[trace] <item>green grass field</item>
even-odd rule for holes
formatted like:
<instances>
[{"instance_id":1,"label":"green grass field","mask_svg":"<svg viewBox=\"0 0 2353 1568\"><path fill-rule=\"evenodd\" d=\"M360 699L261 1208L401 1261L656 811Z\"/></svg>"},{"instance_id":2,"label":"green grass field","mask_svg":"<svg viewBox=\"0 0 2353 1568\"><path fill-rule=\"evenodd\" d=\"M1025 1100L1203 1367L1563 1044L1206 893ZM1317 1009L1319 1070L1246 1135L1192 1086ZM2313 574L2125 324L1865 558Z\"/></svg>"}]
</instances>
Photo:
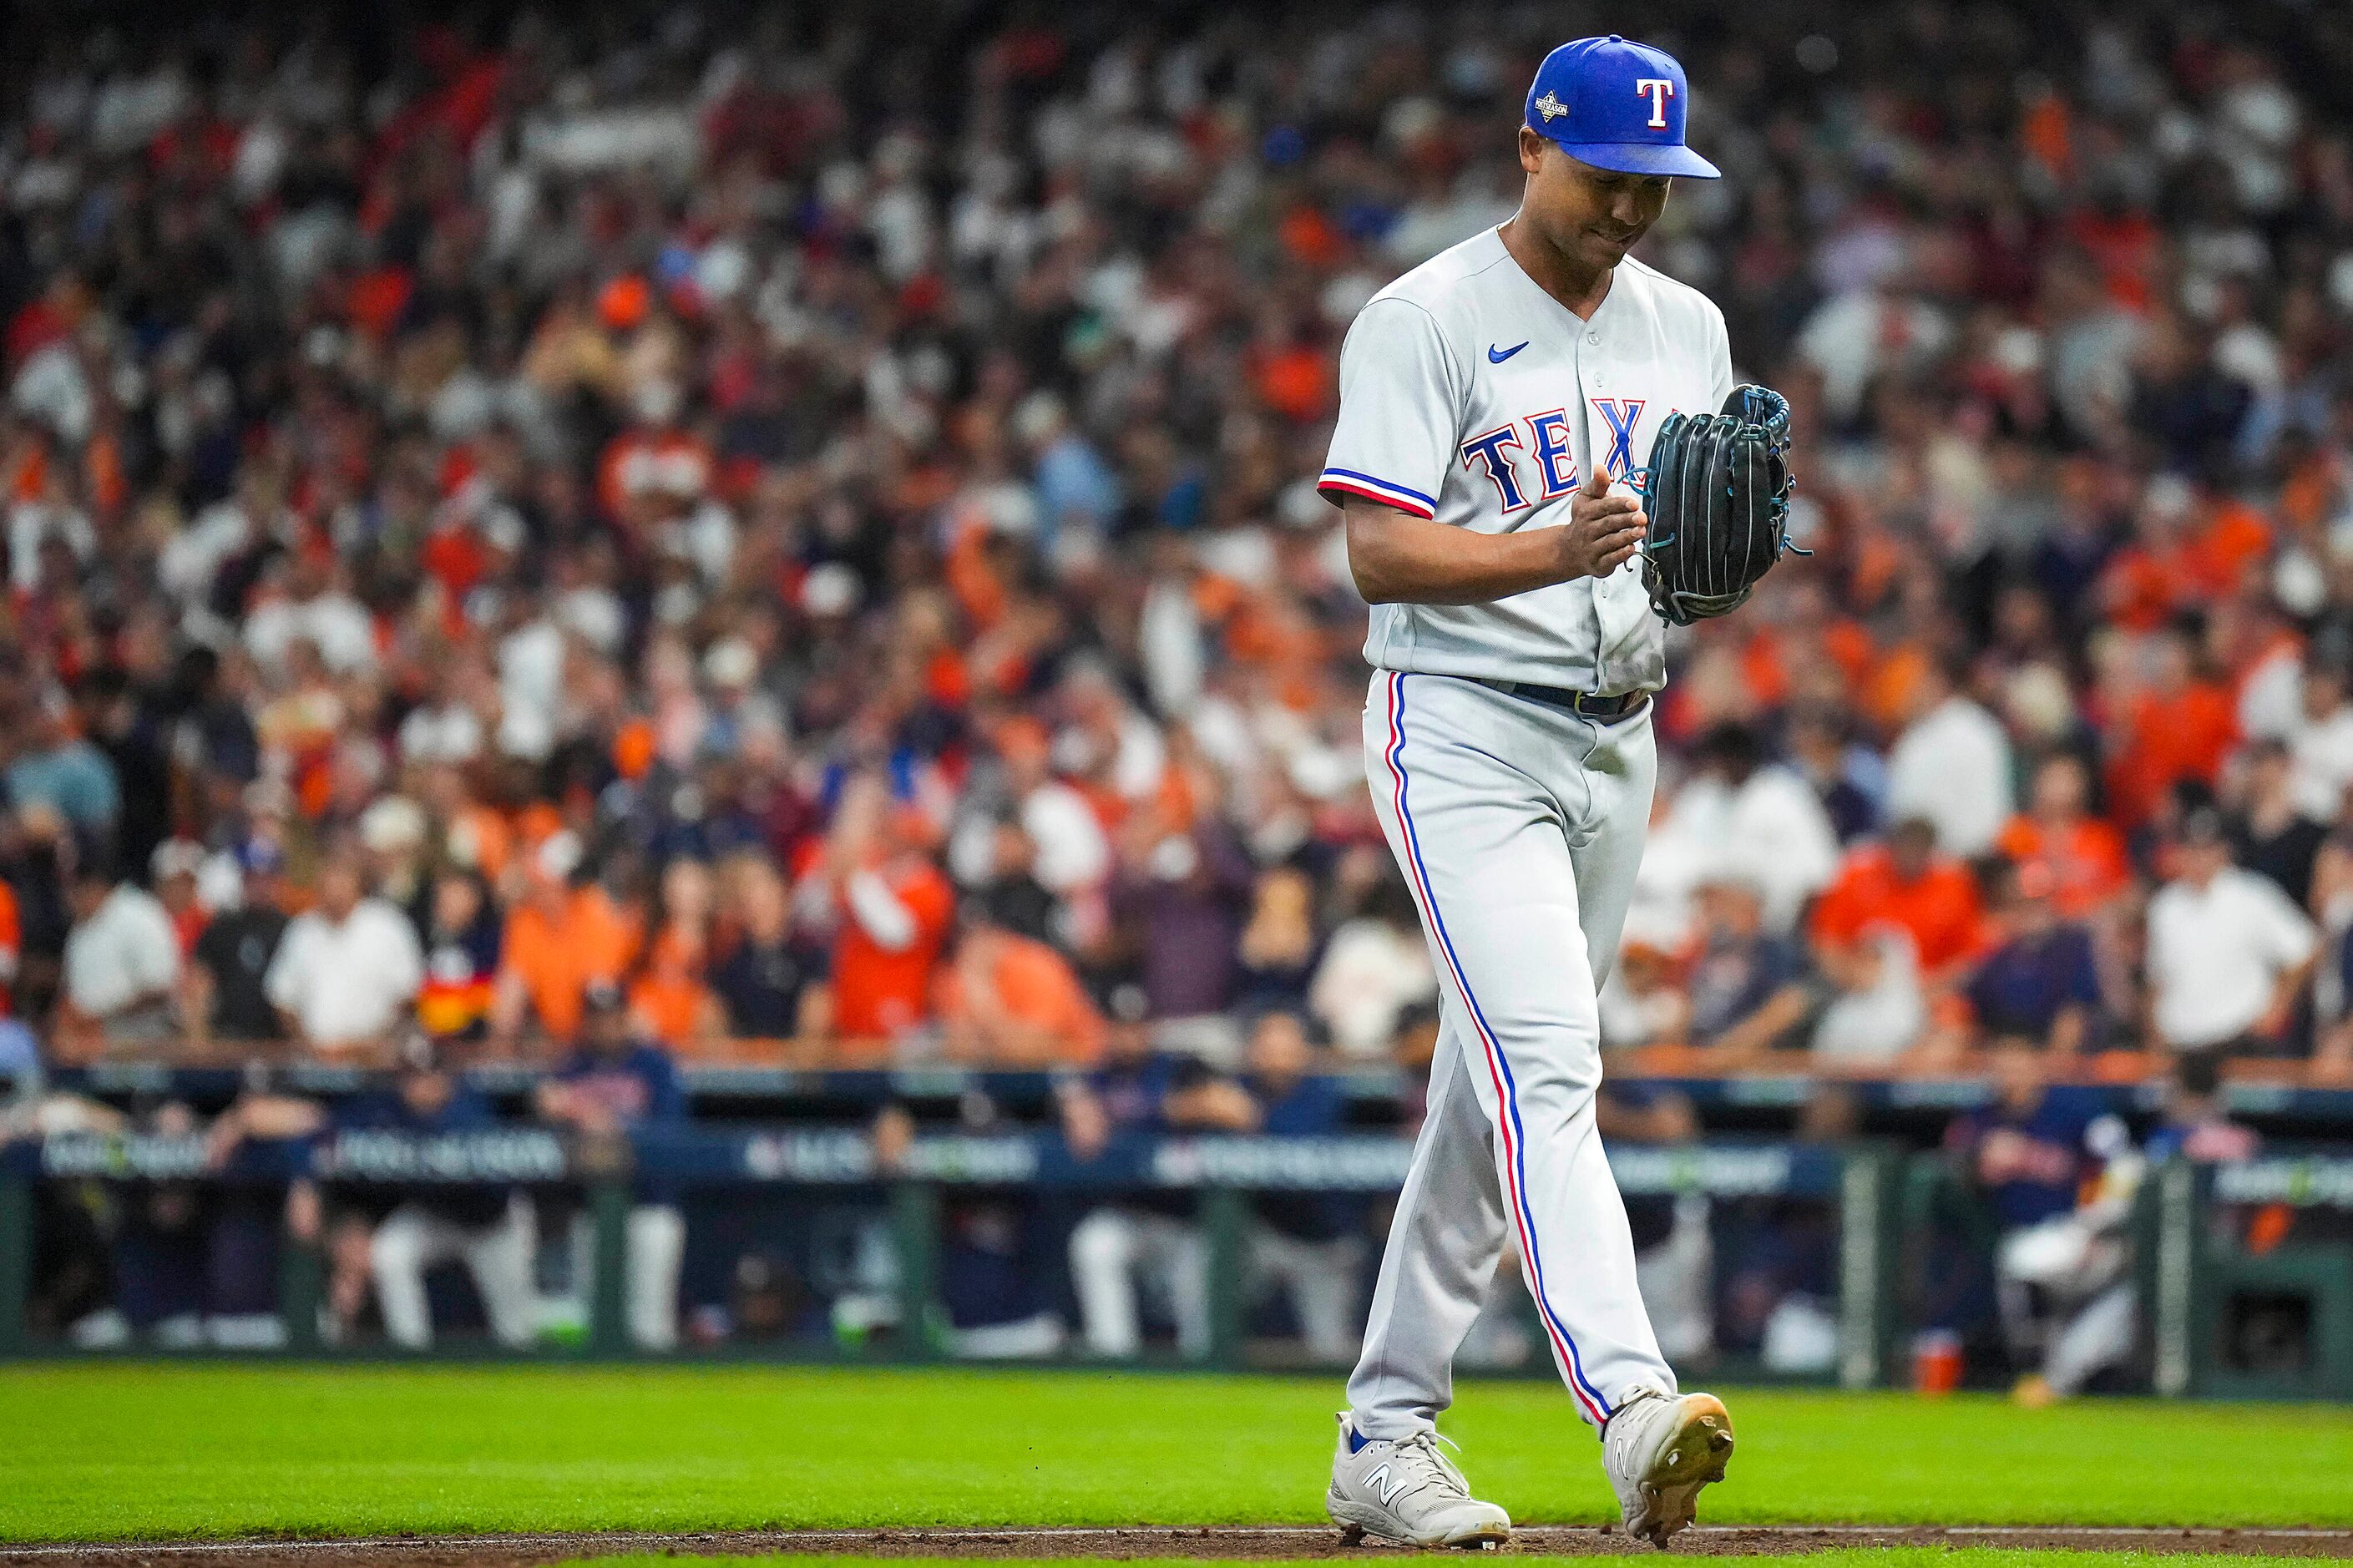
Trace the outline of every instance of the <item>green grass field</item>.
<instances>
[{"instance_id":1,"label":"green grass field","mask_svg":"<svg viewBox=\"0 0 2353 1568\"><path fill-rule=\"evenodd\" d=\"M1117 1373L710 1367L270 1367L226 1364L81 1363L0 1367L0 1541L481 1531L1319 1522L1337 1387L1332 1381ZM2353 1408L2090 1402L2030 1414L1991 1398L1731 1391L1742 1446L1729 1481L1708 1494L1705 1521L2353 1527ZM1470 1384L1445 1424L1474 1483L1526 1523L1594 1522L1615 1516L1590 1437L1556 1388L1536 1383Z\"/></svg>"},{"instance_id":2,"label":"green grass field","mask_svg":"<svg viewBox=\"0 0 2353 1568\"><path fill-rule=\"evenodd\" d=\"M1709 1568L2250 1568L2311 1567L2312 1558L2257 1555L2162 1554L2137 1552L2079 1552L1922 1547L1834 1549L1810 1553L1797 1561L1787 1555L1727 1555L1704 1558ZM639 1554L596 1557L565 1568L746 1568L744 1558ZM907 1558L779 1554L757 1560L760 1568L907 1568ZM1659 1559L1660 1554L1645 1547L1632 1558L1513 1553L1512 1563L1588 1564ZM1122 1558L1127 1568L1211 1568L1216 1561L1193 1558ZM1072 1559L988 1559L988 1568L1071 1568ZM1247 1568L1332 1568L1329 1559L1258 1559L1247 1561ZM1375 1555L1376 1565L1396 1560ZM1438 1556L1440 1564L1457 1560Z\"/></svg>"}]
</instances>

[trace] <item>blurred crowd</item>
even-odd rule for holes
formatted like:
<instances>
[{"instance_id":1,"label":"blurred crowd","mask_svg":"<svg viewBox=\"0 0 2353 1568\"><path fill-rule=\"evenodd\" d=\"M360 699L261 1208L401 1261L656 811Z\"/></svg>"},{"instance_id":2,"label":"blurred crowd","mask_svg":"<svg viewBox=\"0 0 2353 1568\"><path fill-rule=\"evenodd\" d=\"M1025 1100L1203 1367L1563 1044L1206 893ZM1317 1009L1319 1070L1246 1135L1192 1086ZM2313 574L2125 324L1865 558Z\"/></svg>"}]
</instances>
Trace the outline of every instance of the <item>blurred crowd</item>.
<instances>
[{"instance_id":1,"label":"blurred crowd","mask_svg":"<svg viewBox=\"0 0 2353 1568\"><path fill-rule=\"evenodd\" d=\"M1231 1070L1260 1016L1298 1016L1317 1053L1374 1062L1421 1048L1435 983L1361 783L1362 626L1335 511L1317 498L1341 332L1376 288L1514 207L1511 136L1533 64L1572 22L1557 13L1198 9L1152 19L1095 6L901 12L605 5L439 22L368 17L29 24L0 72L0 447L3 1068L184 1050L379 1059L409 1024L485 1052L561 1060L598 987L672 1056L1085 1066L1128 1037ZM1743 612L1672 637L1655 832L1604 1020L1609 1044L1700 1069L1941 1070L2023 1041L2094 1074L2143 1072L2152 1055L2252 1058L2324 1080L2353 1075L2353 19L2321 6L2126 18L2086 7L1784 2L1737 14L1662 5L1639 29L1691 67L1694 139L1727 177L1677 190L1644 255L1722 303L1739 371L1792 396L1803 543Z\"/></svg>"}]
</instances>

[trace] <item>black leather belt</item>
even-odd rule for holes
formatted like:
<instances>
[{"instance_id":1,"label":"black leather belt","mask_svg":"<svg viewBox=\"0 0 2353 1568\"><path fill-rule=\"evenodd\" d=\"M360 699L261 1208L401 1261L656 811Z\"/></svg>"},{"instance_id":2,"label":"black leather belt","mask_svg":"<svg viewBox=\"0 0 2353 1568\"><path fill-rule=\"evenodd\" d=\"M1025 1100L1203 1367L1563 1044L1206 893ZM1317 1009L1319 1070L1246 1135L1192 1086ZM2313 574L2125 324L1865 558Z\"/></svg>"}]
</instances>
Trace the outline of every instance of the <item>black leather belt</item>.
<instances>
[{"instance_id":1,"label":"black leather belt","mask_svg":"<svg viewBox=\"0 0 2353 1568\"><path fill-rule=\"evenodd\" d=\"M1578 715L1608 722L1624 719L1641 710L1651 700L1651 693L1646 689L1605 696L1522 681L1482 679L1480 683L1504 693L1556 707Z\"/></svg>"}]
</instances>

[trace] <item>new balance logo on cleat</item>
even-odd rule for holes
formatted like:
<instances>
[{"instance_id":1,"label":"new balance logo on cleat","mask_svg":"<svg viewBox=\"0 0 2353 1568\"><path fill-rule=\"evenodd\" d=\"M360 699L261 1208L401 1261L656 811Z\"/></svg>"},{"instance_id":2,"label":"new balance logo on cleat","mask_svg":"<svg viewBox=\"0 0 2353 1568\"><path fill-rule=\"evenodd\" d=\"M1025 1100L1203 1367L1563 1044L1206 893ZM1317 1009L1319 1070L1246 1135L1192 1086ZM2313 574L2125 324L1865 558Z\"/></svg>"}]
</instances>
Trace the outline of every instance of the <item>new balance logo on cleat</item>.
<instances>
[{"instance_id":1,"label":"new balance logo on cleat","mask_svg":"<svg viewBox=\"0 0 2353 1568\"><path fill-rule=\"evenodd\" d=\"M1499 1545L1510 1540L1510 1521L1503 1509L1472 1497L1461 1474L1440 1450L1437 1436L1427 1429L1397 1440L1368 1437L1356 1431L1350 1415L1342 1415L1326 1510L1347 1544L1367 1537L1417 1546L1482 1547Z\"/></svg>"}]
</instances>

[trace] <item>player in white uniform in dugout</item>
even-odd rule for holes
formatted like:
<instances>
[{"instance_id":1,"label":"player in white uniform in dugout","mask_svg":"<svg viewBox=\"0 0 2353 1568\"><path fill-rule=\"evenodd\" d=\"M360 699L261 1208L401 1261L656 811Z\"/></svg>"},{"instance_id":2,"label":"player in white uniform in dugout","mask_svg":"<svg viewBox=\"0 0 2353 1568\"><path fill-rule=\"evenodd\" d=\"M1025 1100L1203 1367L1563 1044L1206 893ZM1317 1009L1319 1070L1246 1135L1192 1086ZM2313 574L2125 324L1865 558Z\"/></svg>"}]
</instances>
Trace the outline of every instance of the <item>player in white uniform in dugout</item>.
<instances>
[{"instance_id":1,"label":"player in white uniform in dugout","mask_svg":"<svg viewBox=\"0 0 2353 1568\"><path fill-rule=\"evenodd\" d=\"M1667 415L1715 413L1735 388L1725 327L1712 301L1626 255L1661 213L1674 176L1715 178L1716 169L1683 144L1688 84L1672 56L1614 36L1564 44L1538 69L1517 142L1525 195L1514 217L1446 251L1381 290L1356 319L1341 355L1341 409L1320 489L1345 510L1352 573L1373 609L1366 656L1376 670L1364 721L1368 775L1384 829L1414 894L1441 979L1442 1024L1423 1127L1398 1205L1340 1433L1327 1508L1345 1531L1427 1545L1479 1545L1508 1537L1505 1510L1477 1499L1436 1445L1434 1417L1451 1403L1452 1357L1489 1291L1504 1245L1516 1247L1551 1352L1578 1411L1598 1430L1629 1531L1659 1542L1691 1521L1699 1487L1722 1476L1733 1433L1720 1401L1680 1393L1641 1301L1627 1217L1594 1123L1601 1062L1596 992L1616 954L1647 830L1657 762L1649 697L1664 683L1663 639L1636 560L1647 523L1637 485Z\"/></svg>"}]
</instances>

